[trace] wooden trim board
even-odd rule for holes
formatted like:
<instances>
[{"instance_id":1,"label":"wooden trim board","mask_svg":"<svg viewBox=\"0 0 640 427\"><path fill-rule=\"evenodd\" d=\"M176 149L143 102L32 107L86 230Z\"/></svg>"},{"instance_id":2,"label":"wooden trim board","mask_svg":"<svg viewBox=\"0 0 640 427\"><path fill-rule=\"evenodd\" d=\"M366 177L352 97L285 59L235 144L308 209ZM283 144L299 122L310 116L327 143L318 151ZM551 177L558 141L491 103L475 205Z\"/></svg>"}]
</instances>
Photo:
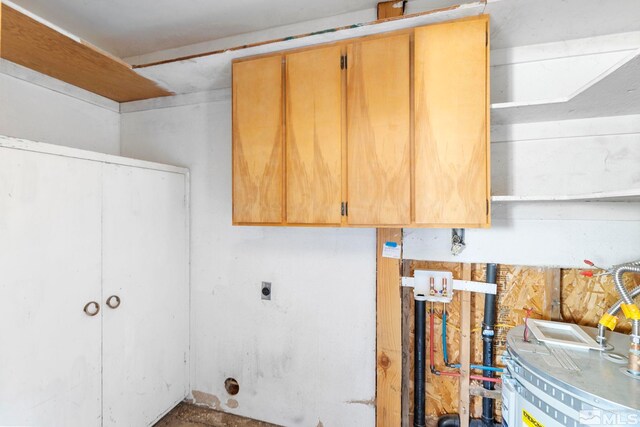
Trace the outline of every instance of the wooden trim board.
<instances>
[{"instance_id":1,"label":"wooden trim board","mask_svg":"<svg viewBox=\"0 0 640 427\"><path fill-rule=\"evenodd\" d=\"M469 384L470 368L471 338L471 293L467 291L462 291L461 310L461 317L460 362L461 366L460 370L459 393L459 405L460 427L468 427L470 420L470 382ZM471 280L471 264L464 263L462 275L463 280Z\"/></svg>"},{"instance_id":2,"label":"wooden trim board","mask_svg":"<svg viewBox=\"0 0 640 427\"><path fill-rule=\"evenodd\" d=\"M189 169L181 167L152 162L90 151L53 144L40 142L0 135L0 148L4 148L35 152L52 155L86 160L111 164L128 166L140 168L189 175Z\"/></svg>"},{"instance_id":3,"label":"wooden trim board","mask_svg":"<svg viewBox=\"0 0 640 427\"><path fill-rule=\"evenodd\" d=\"M129 65L114 57L79 39L75 39L36 19L0 2L0 57L7 60L118 102L126 102L171 95L171 92L161 88L154 82L136 73Z\"/></svg>"},{"instance_id":4,"label":"wooden trim board","mask_svg":"<svg viewBox=\"0 0 640 427\"><path fill-rule=\"evenodd\" d=\"M377 362L376 389L376 427L400 427L402 414L401 406L402 372L402 307L401 284L401 260L382 257L382 251L386 242L393 242L402 245L402 229L377 229L377 293L376 358Z\"/></svg>"},{"instance_id":5,"label":"wooden trim board","mask_svg":"<svg viewBox=\"0 0 640 427\"><path fill-rule=\"evenodd\" d=\"M545 286L544 299L543 316L545 319L558 321L562 320L561 313L561 270L558 268L548 268L545 272Z\"/></svg>"}]
</instances>

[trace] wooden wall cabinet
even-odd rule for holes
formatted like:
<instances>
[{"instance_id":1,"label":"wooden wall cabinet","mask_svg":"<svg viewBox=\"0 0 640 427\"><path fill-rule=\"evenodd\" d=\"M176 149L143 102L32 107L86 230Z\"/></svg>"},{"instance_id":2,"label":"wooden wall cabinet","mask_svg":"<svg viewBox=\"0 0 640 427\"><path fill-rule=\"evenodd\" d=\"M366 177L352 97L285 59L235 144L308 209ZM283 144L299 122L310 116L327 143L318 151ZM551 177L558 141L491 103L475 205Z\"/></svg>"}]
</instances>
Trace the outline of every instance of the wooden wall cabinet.
<instances>
[{"instance_id":1,"label":"wooden wall cabinet","mask_svg":"<svg viewBox=\"0 0 640 427\"><path fill-rule=\"evenodd\" d=\"M490 223L489 141L488 134L488 16L482 16L254 58L237 60L233 66L233 224L401 227L487 227Z\"/></svg>"}]
</instances>

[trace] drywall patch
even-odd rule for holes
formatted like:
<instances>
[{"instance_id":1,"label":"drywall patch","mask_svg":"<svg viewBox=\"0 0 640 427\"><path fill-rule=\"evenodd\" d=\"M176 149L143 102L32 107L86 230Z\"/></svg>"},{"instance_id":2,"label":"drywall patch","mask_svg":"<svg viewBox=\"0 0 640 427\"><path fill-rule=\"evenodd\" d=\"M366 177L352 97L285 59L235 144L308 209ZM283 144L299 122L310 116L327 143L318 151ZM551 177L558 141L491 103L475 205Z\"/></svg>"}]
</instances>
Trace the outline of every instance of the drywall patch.
<instances>
[{"instance_id":1,"label":"drywall patch","mask_svg":"<svg viewBox=\"0 0 640 427\"><path fill-rule=\"evenodd\" d=\"M201 405L205 405L212 408L216 410L221 410L221 403L218 397L214 395L200 391L194 390L192 393L195 403Z\"/></svg>"},{"instance_id":2,"label":"drywall patch","mask_svg":"<svg viewBox=\"0 0 640 427\"><path fill-rule=\"evenodd\" d=\"M376 402L375 397L368 400L349 400L344 403L353 404L361 404L363 405L375 407Z\"/></svg>"},{"instance_id":3,"label":"drywall patch","mask_svg":"<svg viewBox=\"0 0 640 427\"><path fill-rule=\"evenodd\" d=\"M239 405L238 401L234 399L228 399L226 403L227 407L234 409L238 407Z\"/></svg>"}]
</instances>

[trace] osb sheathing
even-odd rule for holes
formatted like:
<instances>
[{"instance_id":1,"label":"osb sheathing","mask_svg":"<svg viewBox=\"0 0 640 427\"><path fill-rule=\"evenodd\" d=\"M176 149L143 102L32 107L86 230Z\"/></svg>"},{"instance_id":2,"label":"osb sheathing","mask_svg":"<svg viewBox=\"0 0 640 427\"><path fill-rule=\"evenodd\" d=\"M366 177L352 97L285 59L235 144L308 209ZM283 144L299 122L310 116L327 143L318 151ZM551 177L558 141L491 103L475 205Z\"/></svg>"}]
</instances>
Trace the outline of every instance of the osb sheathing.
<instances>
[{"instance_id":1,"label":"osb sheathing","mask_svg":"<svg viewBox=\"0 0 640 427\"><path fill-rule=\"evenodd\" d=\"M505 350L506 333L511 327L523 324L527 309L531 310L531 318L545 318L545 268L499 265L497 281L498 290L495 347L496 362L500 365L500 356ZM561 274L561 311L564 321L591 326L596 326L600 317L618 298L611 276L589 278L581 275L579 269L562 269ZM458 413L458 379L433 375L427 368L426 406L428 415L435 416L447 413ZM447 305L447 338L449 363L457 363L459 359L460 326L460 292L454 294L453 301ZM471 305L471 361L478 364L482 363L482 344L481 327L483 318L484 294L472 294ZM443 304L434 304L436 312L435 318L434 337L430 337L427 315L427 356L430 340L434 339L436 368L444 369L441 334ZM451 271L455 279L462 279L462 263L411 261L408 270L402 274L413 276L414 269ZM410 390L410 417L413 413L413 330L414 306L411 298L411 313L408 327L410 332L410 358L411 364L409 376ZM471 273L473 281L486 281L486 264L472 264ZM481 398L473 397L471 404L471 416L479 417L481 413ZM640 285L640 275L626 275L627 288L631 289ZM620 314L617 332L628 332L631 326ZM499 418L499 405L495 406Z\"/></svg>"}]
</instances>

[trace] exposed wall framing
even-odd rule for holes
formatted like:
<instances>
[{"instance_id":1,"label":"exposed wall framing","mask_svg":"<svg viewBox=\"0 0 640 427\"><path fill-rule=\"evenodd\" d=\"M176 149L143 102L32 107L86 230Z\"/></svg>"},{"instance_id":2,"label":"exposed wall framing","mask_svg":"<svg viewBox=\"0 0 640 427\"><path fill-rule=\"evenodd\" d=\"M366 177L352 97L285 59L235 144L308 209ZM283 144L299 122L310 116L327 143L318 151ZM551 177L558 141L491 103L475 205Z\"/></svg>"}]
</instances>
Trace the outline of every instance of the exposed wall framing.
<instances>
[{"instance_id":1,"label":"exposed wall framing","mask_svg":"<svg viewBox=\"0 0 640 427\"><path fill-rule=\"evenodd\" d=\"M580 275L581 269L557 269L504 265L499 265L497 278L498 286L498 304L496 326L495 353L498 357L505 350L506 334L510 327L523 324L527 309L531 309L531 318L559 319L581 325L596 326L601 315L618 299L612 278L608 276L590 278ZM447 413L457 413L459 409L459 382L457 378L437 377L427 371L427 414L433 417ZM460 361L461 321L462 292L457 292L454 296L452 303L447 305L447 336L449 360L453 363ZM403 389L408 392L408 423L413 417L413 298L405 301L405 311L408 305L408 316L404 312L403 343L410 345L405 350L407 363L405 379L410 379L409 386ZM470 314L471 324L471 362L481 363L482 349L481 327L483 312L484 298L482 294L472 294ZM404 264L403 275L412 276L415 269L444 270L452 271L455 279L463 278L463 264L406 260ZM435 334L433 338L436 349L435 365L439 367L443 366L441 331L442 304L436 304ZM471 264L471 280L485 281L485 264ZM471 397L470 413L473 418L481 415L481 397ZM626 279L629 289L640 285L640 275L626 275ZM630 323L620 315L617 331L627 333L630 329ZM427 333L427 346L432 338ZM472 383L471 388L481 385Z\"/></svg>"}]
</instances>

